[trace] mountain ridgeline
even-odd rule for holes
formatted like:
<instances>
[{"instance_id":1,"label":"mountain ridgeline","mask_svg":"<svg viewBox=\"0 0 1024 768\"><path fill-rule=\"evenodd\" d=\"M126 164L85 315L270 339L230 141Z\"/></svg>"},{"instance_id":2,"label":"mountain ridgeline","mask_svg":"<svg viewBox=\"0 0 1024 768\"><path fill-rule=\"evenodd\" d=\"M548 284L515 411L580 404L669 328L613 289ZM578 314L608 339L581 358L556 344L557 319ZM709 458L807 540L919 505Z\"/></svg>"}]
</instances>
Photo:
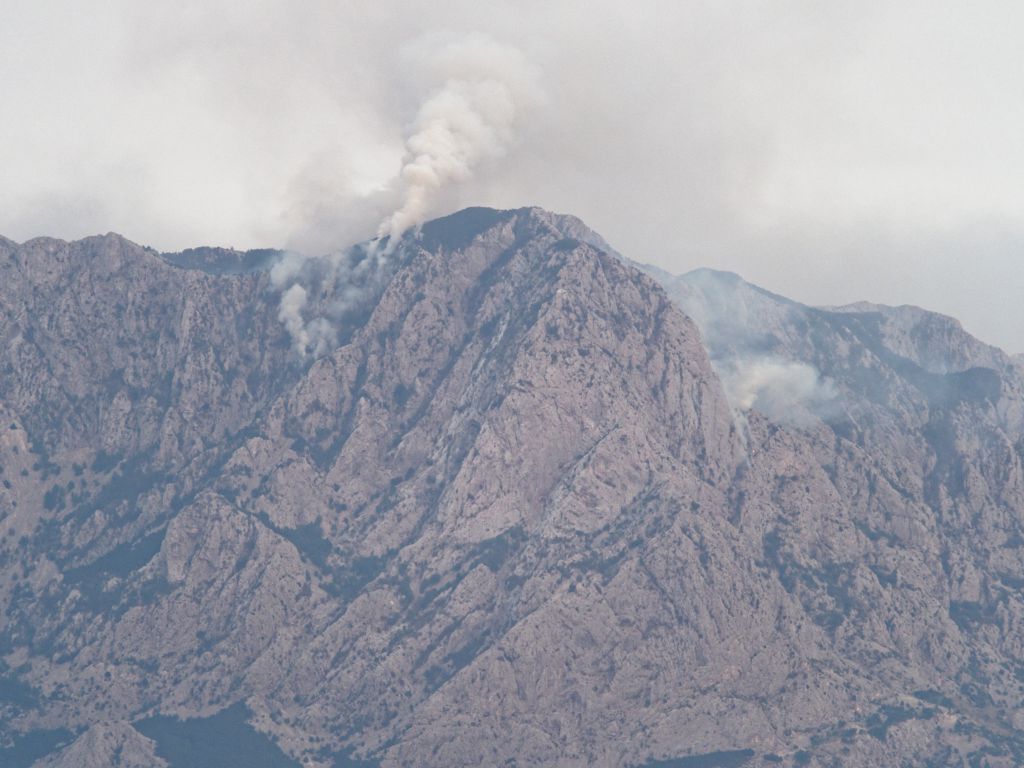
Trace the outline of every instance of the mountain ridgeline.
<instances>
[{"instance_id":1,"label":"mountain ridgeline","mask_svg":"<svg viewBox=\"0 0 1024 768\"><path fill-rule=\"evenodd\" d=\"M911 307L811 308L710 269L674 276L627 261L575 218L531 210L470 209L429 223L400 242L355 312L329 314L335 295L311 287L305 313L333 318L337 345L321 356L300 356L279 317L280 294L269 271L283 254L204 248L164 256L112 234L68 243L44 237L0 249L0 765L58 768L142 767L603 766L610 768L725 768L729 766L1014 766L1024 760L1024 365L967 334L951 319Z\"/></svg>"}]
</instances>

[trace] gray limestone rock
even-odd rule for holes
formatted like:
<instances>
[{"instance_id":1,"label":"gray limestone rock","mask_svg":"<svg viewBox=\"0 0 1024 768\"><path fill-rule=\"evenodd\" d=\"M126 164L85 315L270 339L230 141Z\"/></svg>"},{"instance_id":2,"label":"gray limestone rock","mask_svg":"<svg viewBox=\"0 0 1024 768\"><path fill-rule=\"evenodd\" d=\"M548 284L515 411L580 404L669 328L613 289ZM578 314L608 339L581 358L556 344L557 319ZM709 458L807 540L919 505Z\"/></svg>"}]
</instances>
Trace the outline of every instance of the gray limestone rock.
<instances>
[{"instance_id":1,"label":"gray limestone rock","mask_svg":"<svg viewBox=\"0 0 1024 768\"><path fill-rule=\"evenodd\" d=\"M576 219L542 211L469 209L408 234L387 261L370 262L366 247L300 265L296 279L309 281L307 313L334 324L326 354L300 359L278 317L279 294L266 270L277 253L198 249L164 257L112 235L78 241L0 242L0 757L44 766L161 765L169 747L138 729L160 716L204 734L242 712L232 732L276 765L478 766L1013 765L1024 762L1024 465L1024 382L1019 361L974 340L950 319L912 308L804 306L707 269L677 277L627 262ZM337 275L360 275L360 295L337 311ZM43 752L47 733L68 733L71 742Z\"/></svg>"}]
</instances>

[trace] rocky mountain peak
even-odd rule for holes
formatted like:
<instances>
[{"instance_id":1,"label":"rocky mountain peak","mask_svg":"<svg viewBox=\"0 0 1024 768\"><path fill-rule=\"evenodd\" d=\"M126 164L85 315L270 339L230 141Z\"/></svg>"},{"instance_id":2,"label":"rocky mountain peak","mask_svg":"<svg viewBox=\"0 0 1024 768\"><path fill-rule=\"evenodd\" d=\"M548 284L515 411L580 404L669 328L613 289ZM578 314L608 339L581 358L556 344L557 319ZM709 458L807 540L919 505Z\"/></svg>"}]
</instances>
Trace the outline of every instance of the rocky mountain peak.
<instances>
[{"instance_id":1,"label":"rocky mountain peak","mask_svg":"<svg viewBox=\"0 0 1024 768\"><path fill-rule=\"evenodd\" d=\"M728 275L704 270L677 277L627 262L577 219L532 208L504 211L474 208L423 225L376 261L368 244L314 259L211 248L159 255L115 237L0 245L0 339L6 351L0 385L0 761L18 766L223 764L223 742L272 766L527 765L668 766L1011 764L1024 760L1019 588L1024 582L1024 390L1017 365L936 316L900 308L813 309ZM319 354L301 356L281 318L282 272L305 292L303 323L328 323Z\"/></svg>"}]
</instances>

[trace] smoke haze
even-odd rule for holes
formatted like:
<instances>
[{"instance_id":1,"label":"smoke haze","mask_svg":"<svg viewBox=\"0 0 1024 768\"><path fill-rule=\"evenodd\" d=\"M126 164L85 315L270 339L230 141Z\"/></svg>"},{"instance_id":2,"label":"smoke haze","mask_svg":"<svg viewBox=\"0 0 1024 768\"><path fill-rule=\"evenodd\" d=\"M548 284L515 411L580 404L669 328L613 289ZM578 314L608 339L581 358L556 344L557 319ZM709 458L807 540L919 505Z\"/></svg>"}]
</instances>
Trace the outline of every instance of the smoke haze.
<instances>
[{"instance_id":1,"label":"smoke haze","mask_svg":"<svg viewBox=\"0 0 1024 768\"><path fill-rule=\"evenodd\" d=\"M802 427L839 414L842 410L841 394L833 383L808 362L783 358L777 353L778 339L774 334L802 326L800 318L806 308L747 283L735 274L702 268L678 277L663 280L666 290L698 327L738 422L745 423L745 411L756 410L777 422Z\"/></svg>"},{"instance_id":2,"label":"smoke haze","mask_svg":"<svg viewBox=\"0 0 1024 768\"><path fill-rule=\"evenodd\" d=\"M777 422L799 426L806 426L837 411L839 405L838 392L831 382L822 378L818 371L808 364L767 357L753 358L738 358L716 367L730 403L737 411L757 410Z\"/></svg>"},{"instance_id":3,"label":"smoke haze","mask_svg":"<svg viewBox=\"0 0 1024 768\"><path fill-rule=\"evenodd\" d=\"M702 265L734 270L754 282L814 305L860 301L919 304L961 318L967 329L1012 351L1024 351L1024 272L1019 255L1024 245L1024 108L1019 33L1024 12L1017 3L755 1L697 2L450 2L439 8L416 1L287 4L280 0L189 2L173 5L9 0L0 32L0 165L0 233L19 241L42 234L71 238L112 230L165 251L198 245L277 246L320 255L470 204L510 207L533 204L580 216L627 256L679 273ZM309 315L315 298L307 285L306 304L292 292L285 317Z\"/></svg>"}]
</instances>

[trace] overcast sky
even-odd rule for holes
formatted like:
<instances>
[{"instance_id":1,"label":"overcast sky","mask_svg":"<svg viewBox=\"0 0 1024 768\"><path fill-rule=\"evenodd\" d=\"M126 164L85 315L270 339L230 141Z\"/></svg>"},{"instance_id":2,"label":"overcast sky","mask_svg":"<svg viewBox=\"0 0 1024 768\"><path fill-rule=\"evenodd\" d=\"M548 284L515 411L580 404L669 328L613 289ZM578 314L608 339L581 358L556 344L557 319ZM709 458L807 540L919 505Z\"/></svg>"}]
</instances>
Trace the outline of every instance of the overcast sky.
<instances>
[{"instance_id":1,"label":"overcast sky","mask_svg":"<svg viewBox=\"0 0 1024 768\"><path fill-rule=\"evenodd\" d=\"M320 253L374 235L384 216L438 215L472 204L514 207L533 204L580 216L627 256L678 272L705 265L735 271L757 284L808 303L911 303L955 315L976 335L1016 353L1024 349L1024 5L1018 2L904 2L573 0L558 2L480 0L421 3L408 0L180 2L5 0L0 29L0 233L19 241L42 234L70 238L111 230L166 251L195 245L284 246ZM459 141L452 163L413 196L401 168L426 143L452 138L433 131L438 110Z\"/></svg>"}]
</instances>

